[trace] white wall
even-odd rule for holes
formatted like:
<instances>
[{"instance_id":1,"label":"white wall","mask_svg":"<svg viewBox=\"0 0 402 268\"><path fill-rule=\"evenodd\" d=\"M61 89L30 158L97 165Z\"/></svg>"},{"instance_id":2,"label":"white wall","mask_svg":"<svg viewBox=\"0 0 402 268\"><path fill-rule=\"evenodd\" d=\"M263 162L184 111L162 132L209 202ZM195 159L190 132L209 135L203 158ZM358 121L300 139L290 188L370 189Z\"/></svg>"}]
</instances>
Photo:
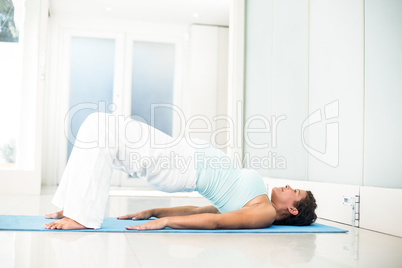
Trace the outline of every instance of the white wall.
<instances>
[{"instance_id":1,"label":"white wall","mask_svg":"<svg viewBox=\"0 0 402 268\"><path fill-rule=\"evenodd\" d=\"M314 181L353 184L358 185L362 183L363 143L363 40L363 2L359 0L344 0L340 1L326 0L310 0L309 16L309 114L337 100L339 104L339 117L332 120L325 120L309 127L308 138L310 146L324 152L326 143L333 143L338 142L338 166L334 167L309 155L308 166L308 179ZM331 140L326 134L325 123L339 122L339 140Z\"/></svg>"},{"instance_id":2,"label":"white wall","mask_svg":"<svg viewBox=\"0 0 402 268\"><path fill-rule=\"evenodd\" d=\"M253 134L248 137L255 144L269 143L269 148L257 149L245 143L245 152L255 156L263 157L270 153L278 158L282 157L286 161L286 166L274 165L274 158L269 169L262 167L260 171L263 175L280 178L354 184L358 185L362 182L363 130L363 7L361 1L251 1L247 1L246 82L246 119L256 115L263 115L270 124L270 132ZM339 102L339 117L327 121L323 112L320 122L313 124L312 119L308 120L309 115L335 101ZM326 151L328 143L334 143L337 151L333 152L338 163L330 163L320 154ZM335 123L339 122L339 136L332 140L326 133L326 123ZM303 146L302 131L305 135L305 145L319 153L315 155L309 154ZM255 121L254 127L263 128L262 122ZM275 130L274 115L278 124Z\"/></svg>"},{"instance_id":3,"label":"white wall","mask_svg":"<svg viewBox=\"0 0 402 268\"><path fill-rule=\"evenodd\" d=\"M378 186L402 187L401 181L395 180L400 174L396 163L398 150L402 144L397 137L401 129L398 119L402 113L399 103L401 83L399 74L402 69L400 57L401 31L398 15L402 5L387 5L380 1L367 1L365 10L362 1L305 0L307 1L247 1L246 78L246 118L257 115L262 115L266 117L285 115L286 119L278 124L278 132L257 134L250 138L256 144L271 141L271 150L288 158L286 170L264 169L262 173L273 177L334 183L361 185L369 183ZM245 151L258 156L261 152L246 145ZM392 177L393 183L386 182L390 178L383 178L381 183L378 170L383 170L386 177ZM273 148L273 136L277 134L277 147ZM334 159L327 159L325 155L325 151L334 155ZM305 135L305 149L301 146L303 130ZM363 136L367 137L363 154ZM366 175L363 182L363 161ZM368 11L364 24L364 10ZM311 115L316 115L320 118L315 120ZM373 182L372 176L377 176L376 182ZM306 165L306 150L309 152ZM335 152L329 152L331 148L336 148ZM366 132L362 130L366 122ZM370 18L382 21L377 23ZM303 171L307 169L307 177Z\"/></svg>"},{"instance_id":4,"label":"white wall","mask_svg":"<svg viewBox=\"0 0 402 268\"><path fill-rule=\"evenodd\" d=\"M402 129L401 125L402 119L402 20L402 1L381 0L383 1L365 0L365 104L365 114L364 181L364 185L397 188L402 188L402 171L400 163L400 156L402 149Z\"/></svg>"},{"instance_id":5,"label":"white wall","mask_svg":"<svg viewBox=\"0 0 402 268\"><path fill-rule=\"evenodd\" d=\"M308 9L307 1L293 1L247 1L247 11L246 76L245 121L249 120L250 124L246 124L246 128L255 128L260 129L260 133L252 130L245 132L245 152L251 156L260 158L268 164L261 167L254 167L246 161L247 166L259 170L261 174L273 177L299 179L306 178L306 165L307 155L300 141L300 127L307 116L308 108L308 96L307 92L308 80L308 23L307 19ZM257 117L263 115L263 120ZM258 148L262 145L267 145L262 148Z\"/></svg>"},{"instance_id":6,"label":"white wall","mask_svg":"<svg viewBox=\"0 0 402 268\"><path fill-rule=\"evenodd\" d=\"M245 146L245 152L260 158L270 151L287 159L286 169L261 168L260 173L268 177L275 178L274 183L288 183L293 179L295 185L315 190L318 204L318 216L346 223L351 223L351 207L343 206L343 197L361 196L361 226L400 235L401 229L394 226L379 229L383 217L374 217L379 214L372 210L372 202L386 214L391 214L395 222L402 220L400 214L393 212L384 193L383 199L377 197L376 192L386 193L387 189L365 187L370 186L399 188L389 192L400 196L402 186L401 173L398 156L402 148L400 123L402 112L401 108L402 38L402 3L397 1L366 0L336 1L326 0L280 1L248 0L247 7L245 109L246 119L260 114L268 118L284 114L288 117L277 125L277 148L258 150ZM256 144L272 140L273 132L255 134L251 138Z\"/></svg>"},{"instance_id":7,"label":"white wall","mask_svg":"<svg viewBox=\"0 0 402 268\"><path fill-rule=\"evenodd\" d=\"M186 107L185 116L188 121L191 117L200 118L187 126L193 129L200 129L201 131L189 136L192 138L198 138L213 142L218 145L224 145L227 138L225 133L220 133L215 136L211 134L221 128L226 126L225 120L216 120L217 116L225 114L227 110L228 72L228 28L202 25L192 25L190 28L190 46L186 71L185 102Z\"/></svg>"},{"instance_id":8,"label":"white wall","mask_svg":"<svg viewBox=\"0 0 402 268\"><path fill-rule=\"evenodd\" d=\"M21 110L17 117L19 136L17 142L17 158L15 167L0 170L0 193L13 194L39 194L41 185L41 155L42 133L42 116L44 79L44 64L47 23L47 19L48 1L35 0L27 2L24 7L24 15L23 23L20 27L19 50L21 67L20 72L20 83L16 83L21 89L19 93L18 106ZM14 59L18 61L18 57Z\"/></svg>"},{"instance_id":9,"label":"white wall","mask_svg":"<svg viewBox=\"0 0 402 268\"><path fill-rule=\"evenodd\" d=\"M402 203L402 199L401 190L399 189L384 188L364 186L360 188L360 209L361 213L360 220L360 227L394 235L402 237L402 229L401 227L402 215L399 210L395 210L395 205L397 206Z\"/></svg>"},{"instance_id":10,"label":"white wall","mask_svg":"<svg viewBox=\"0 0 402 268\"><path fill-rule=\"evenodd\" d=\"M256 1L247 1L246 24L245 67L245 95L244 104L245 108L244 113L244 122L249 122L250 128L254 128L262 132L252 131L244 133L244 152L259 158L266 157L268 150L268 145L263 148L257 148L263 146L271 142L268 125L257 117L256 120L251 121L251 116L256 115L261 115L270 120L271 108L270 102L272 94L272 69L273 53L272 30L273 24L272 17L266 14L272 15L272 1L258 0ZM265 176L270 176L270 170L257 167L252 167ZM251 164L245 163L246 167L251 168Z\"/></svg>"},{"instance_id":11,"label":"white wall","mask_svg":"<svg viewBox=\"0 0 402 268\"><path fill-rule=\"evenodd\" d=\"M307 158L307 154L300 141L300 127L308 114L308 33L308 6L307 1L291 0L293 1L274 1L273 6L273 25L272 36L273 40L272 65L272 96L269 103L271 107L271 116L278 116L278 123L276 132L271 133L271 152L286 158L286 167L282 170L279 165L276 169L271 169L271 176L279 178L301 179L305 179L307 175L307 169L306 164Z\"/></svg>"}]
</instances>

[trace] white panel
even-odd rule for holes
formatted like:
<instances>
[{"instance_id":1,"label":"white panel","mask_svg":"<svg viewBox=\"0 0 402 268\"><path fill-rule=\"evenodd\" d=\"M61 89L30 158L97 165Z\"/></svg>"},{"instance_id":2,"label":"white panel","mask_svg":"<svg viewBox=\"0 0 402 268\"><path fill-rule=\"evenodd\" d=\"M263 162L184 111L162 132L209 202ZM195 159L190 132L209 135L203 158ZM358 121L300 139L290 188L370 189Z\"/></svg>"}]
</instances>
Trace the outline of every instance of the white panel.
<instances>
[{"instance_id":1,"label":"white panel","mask_svg":"<svg viewBox=\"0 0 402 268\"><path fill-rule=\"evenodd\" d=\"M0 97L0 124L8 127L2 127L2 131L0 133L0 148L7 144L13 143L10 140L18 141L20 111L21 97L21 90L22 56L23 56L21 43L7 42L0 42L0 56L1 60L0 65L1 80ZM15 157L19 152L13 150L14 157L7 157L3 154L1 148L0 151L0 168L14 166L15 168ZM6 158L10 161L14 161L13 163L7 163Z\"/></svg>"},{"instance_id":2,"label":"white panel","mask_svg":"<svg viewBox=\"0 0 402 268\"><path fill-rule=\"evenodd\" d=\"M307 116L308 108L308 36L308 0L292 0L290 1L274 1L273 8L273 73L272 78L273 92L271 102L272 109L270 119L272 131L271 138L270 151L276 153L277 165L272 167L271 172L271 177L304 180L306 179L306 150L303 148L301 140L301 127L303 122ZM284 158L286 162L286 166L280 165L280 157ZM274 116L278 119L274 121L272 116Z\"/></svg>"},{"instance_id":3,"label":"white panel","mask_svg":"<svg viewBox=\"0 0 402 268\"><path fill-rule=\"evenodd\" d=\"M348 185L327 183L291 180L267 178L264 178L264 182L268 185L268 192L270 196L273 187L279 187L288 184L293 188L297 189L310 190L316 199L317 206L316 213L319 218L330 220L350 225L352 225L353 216L353 211L351 206L345 205L343 203L343 197L354 197L355 195L359 195L359 186Z\"/></svg>"},{"instance_id":4,"label":"white panel","mask_svg":"<svg viewBox=\"0 0 402 268\"><path fill-rule=\"evenodd\" d=\"M363 187L360 188L360 227L365 228L398 236L402 236L402 213L400 213L399 207L402 202L402 189L390 189L374 187Z\"/></svg>"},{"instance_id":5,"label":"white panel","mask_svg":"<svg viewBox=\"0 0 402 268\"><path fill-rule=\"evenodd\" d=\"M34 133L36 121L37 99L39 87L38 88L39 82L38 76L39 70L39 44L41 40L39 40L39 34L44 34L40 32L41 12L40 11L41 1L27 1L25 4L26 6L23 29L23 36L20 37L20 42L23 41L23 53L22 85L21 96L22 96L21 107L20 131L21 135L19 141L17 152L17 161L19 169L28 170L35 170L35 156L36 158L35 137ZM25 134L30 133L30 135Z\"/></svg>"},{"instance_id":6,"label":"white panel","mask_svg":"<svg viewBox=\"0 0 402 268\"><path fill-rule=\"evenodd\" d=\"M380 0L366 0L365 23L365 107L365 142L364 155L365 159L364 172L364 186L393 187L402 188L402 170L400 164L400 154L402 150L402 129L401 125L402 119L402 18L402 1Z\"/></svg>"},{"instance_id":7,"label":"white panel","mask_svg":"<svg viewBox=\"0 0 402 268\"><path fill-rule=\"evenodd\" d=\"M216 95L217 90L218 68L218 51L219 29L218 27L211 26L191 25L191 44L190 55L189 86L186 90L186 101L189 106L187 110L192 112L186 114L187 121L192 116L196 116L200 118L203 116L209 120L197 120L187 126L193 129L204 129L208 128L207 122L211 124L208 133L195 133L194 135L190 135L191 138L201 138L209 141L213 127L213 122L212 118L216 115L217 99Z\"/></svg>"},{"instance_id":8,"label":"white panel","mask_svg":"<svg viewBox=\"0 0 402 268\"><path fill-rule=\"evenodd\" d=\"M245 66L245 40L246 14L245 10L246 6L246 1L238 1L232 0L230 3L230 20L228 52L228 92L227 111L228 115L232 120L237 129L234 131L233 136L234 143L230 146L226 148L226 153L233 158L237 155L242 157L243 143L243 109L238 110L239 105L243 107L245 96L244 92Z\"/></svg>"},{"instance_id":9,"label":"white panel","mask_svg":"<svg viewBox=\"0 0 402 268\"><path fill-rule=\"evenodd\" d=\"M68 149L67 152L67 160L70 156L79 128L89 114L93 113L95 110L110 113L111 111L107 107L114 102L113 97L114 70L115 54L115 40L104 38L93 38L77 37L73 36L71 39L70 85L69 92L68 135L66 140ZM101 101L106 106L102 109Z\"/></svg>"},{"instance_id":10,"label":"white panel","mask_svg":"<svg viewBox=\"0 0 402 268\"><path fill-rule=\"evenodd\" d=\"M48 3L44 1L37 0L33 1L24 1L23 25L19 25L20 29L19 43L22 47L22 61L21 96L20 105L21 111L19 121L18 119L20 137L17 142L17 170L0 170L0 192L12 194L20 193L27 194L40 194L41 184L41 161L42 155L41 151L42 141L42 125L43 89L45 85L45 55L47 24L48 19L47 17Z\"/></svg>"},{"instance_id":11,"label":"white panel","mask_svg":"<svg viewBox=\"0 0 402 268\"><path fill-rule=\"evenodd\" d=\"M256 133L250 128L256 128L261 131L266 127L271 127L255 116L262 116L267 119L269 118L272 95L272 64L273 56L272 31L273 23L272 18L273 14L272 7L272 1L266 0L247 0L246 17L246 34L245 87L245 116L244 121L255 119L248 127L251 131L243 133L245 137L244 150L246 160L248 156L258 160L268 156L268 147L260 149L255 147L259 145L266 144L270 145L270 133ZM245 167L257 169L263 176L269 176L269 168L261 168L257 165L251 165L246 162Z\"/></svg>"},{"instance_id":12,"label":"white panel","mask_svg":"<svg viewBox=\"0 0 402 268\"><path fill-rule=\"evenodd\" d=\"M308 130L309 136L306 147L312 152L316 151L315 157L309 154L308 165L308 180L337 183L355 184L359 185L362 181L363 111L363 0L344 0L340 1L320 0L310 0L309 76L309 115L321 108L321 120L318 113L317 123L313 124L313 118L306 124L304 130ZM332 112L325 114L325 107L334 108ZM339 117L334 117L337 113L336 108L339 108Z\"/></svg>"},{"instance_id":13,"label":"white panel","mask_svg":"<svg viewBox=\"0 0 402 268\"><path fill-rule=\"evenodd\" d=\"M131 81L132 89L131 96L132 100L131 105L131 115L136 115L132 118L143 118L148 124L165 133L173 137L173 121L174 109L163 107L159 107L157 103L168 104L178 104L174 102L175 45L170 43L149 42L139 41L135 41L130 45L133 50ZM152 105L157 105L156 107L152 107Z\"/></svg>"},{"instance_id":14,"label":"white panel","mask_svg":"<svg viewBox=\"0 0 402 268\"><path fill-rule=\"evenodd\" d=\"M219 27L218 32L219 30L218 55L218 70L217 93L217 104L216 111L217 115L228 115L228 67L228 37L229 32L228 28ZM216 140L217 144L225 144L229 137L227 132L222 132L216 136ZM224 120L217 120L216 123L216 129L223 129L229 127L228 121Z\"/></svg>"}]
</instances>

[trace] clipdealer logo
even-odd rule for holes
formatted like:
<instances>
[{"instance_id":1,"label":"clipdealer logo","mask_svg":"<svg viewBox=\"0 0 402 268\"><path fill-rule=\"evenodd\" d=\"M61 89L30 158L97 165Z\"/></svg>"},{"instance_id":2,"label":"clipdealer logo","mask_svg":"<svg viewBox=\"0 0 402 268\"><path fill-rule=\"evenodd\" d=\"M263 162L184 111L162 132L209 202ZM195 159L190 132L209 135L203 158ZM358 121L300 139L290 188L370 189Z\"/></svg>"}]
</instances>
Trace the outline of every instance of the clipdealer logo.
<instances>
[{"instance_id":1,"label":"clipdealer logo","mask_svg":"<svg viewBox=\"0 0 402 268\"><path fill-rule=\"evenodd\" d=\"M339 164L339 100L337 100L325 105L323 113L325 118L323 118L322 113L322 109L319 109L309 115L307 119L303 122L301 131L302 141L303 146L307 152L318 160L332 167L337 167ZM314 124L319 124L323 127L325 127L325 150L322 152L312 147L306 143L305 131Z\"/></svg>"}]
</instances>

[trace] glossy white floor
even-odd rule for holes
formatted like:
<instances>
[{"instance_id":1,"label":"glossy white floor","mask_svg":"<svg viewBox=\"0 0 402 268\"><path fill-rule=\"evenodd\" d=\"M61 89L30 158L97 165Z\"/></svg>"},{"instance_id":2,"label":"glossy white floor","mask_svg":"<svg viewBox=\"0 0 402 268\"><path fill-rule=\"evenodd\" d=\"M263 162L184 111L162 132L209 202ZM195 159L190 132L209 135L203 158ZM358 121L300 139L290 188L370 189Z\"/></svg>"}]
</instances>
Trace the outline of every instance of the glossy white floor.
<instances>
[{"instance_id":1,"label":"glossy white floor","mask_svg":"<svg viewBox=\"0 0 402 268\"><path fill-rule=\"evenodd\" d=\"M349 230L349 233L337 234L171 234L121 233L82 233L49 231L41 232L22 232L0 231L0 267L53 267L183 267L377 267L402 267L402 238L387 235L319 219L317 222ZM200 198L132 197L111 197L106 216L116 216L153 207L165 207L181 205L207 205L208 201ZM57 210L50 202L54 190L47 189L41 196L0 196L0 215L40 215Z\"/></svg>"}]
</instances>

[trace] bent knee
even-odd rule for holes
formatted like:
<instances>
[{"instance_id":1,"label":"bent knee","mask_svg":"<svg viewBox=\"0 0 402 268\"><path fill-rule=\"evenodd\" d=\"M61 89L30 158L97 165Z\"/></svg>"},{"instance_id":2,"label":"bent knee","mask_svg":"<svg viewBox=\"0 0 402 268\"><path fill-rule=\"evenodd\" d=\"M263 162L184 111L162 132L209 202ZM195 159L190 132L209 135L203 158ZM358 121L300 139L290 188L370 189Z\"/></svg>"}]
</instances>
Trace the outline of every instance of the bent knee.
<instances>
[{"instance_id":1,"label":"bent knee","mask_svg":"<svg viewBox=\"0 0 402 268\"><path fill-rule=\"evenodd\" d=\"M100 121L105 118L106 118L107 113L106 115L106 113L98 112L96 112L89 114L85 120L84 122L96 122Z\"/></svg>"}]
</instances>

